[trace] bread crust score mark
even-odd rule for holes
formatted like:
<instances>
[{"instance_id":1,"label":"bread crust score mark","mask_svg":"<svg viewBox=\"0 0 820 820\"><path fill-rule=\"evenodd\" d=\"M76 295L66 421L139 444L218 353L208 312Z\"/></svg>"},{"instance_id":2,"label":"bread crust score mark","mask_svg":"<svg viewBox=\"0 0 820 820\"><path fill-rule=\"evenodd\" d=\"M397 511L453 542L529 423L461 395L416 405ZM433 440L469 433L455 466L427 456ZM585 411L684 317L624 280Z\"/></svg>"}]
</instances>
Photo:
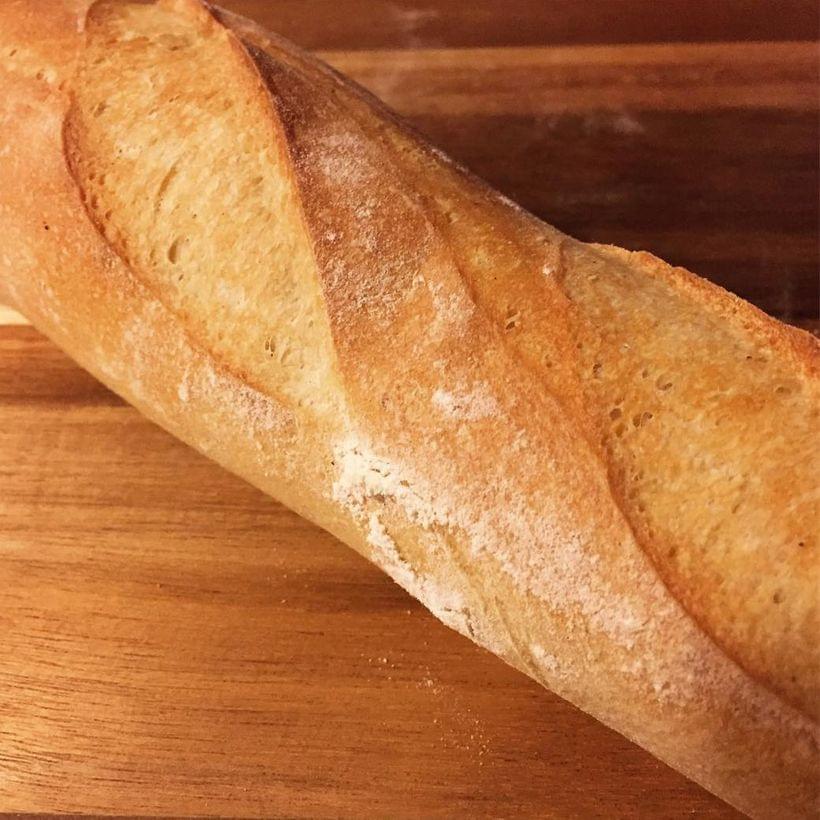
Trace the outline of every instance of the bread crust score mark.
<instances>
[{"instance_id":1,"label":"bread crust score mark","mask_svg":"<svg viewBox=\"0 0 820 820\"><path fill-rule=\"evenodd\" d=\"M818 471L811 454L818 448L817 341L808 334L783 326L730 294L646 254L629 254L616 249L587 247L539 223L402 131L390 118L374 118L367 103L332 72L313 67L309 59L290 48L285 58L326 84L372 138L385 145L384 161L400 168L407 191L416 191L434 228L463 253L455 262L474 302L497 326L510 331L501 338L530 365L578 423L577 431L595 446L603 439L602 461L611 476L615 497L664 580L709 633L751 673L817 718L818 647L814 637L820 628L815 590L820 582L812 522L820 520ZM695 546L658 519L674 517L677 496L693 497L702 511L714 490L698 461L698 446L733 475L734 489L700 526L707 535L740 513L739 525ZM704 435L685 453L683 445L701 425L699 405L720 397L721 383L741 394L735 444ZM655 444L647 463L629 464L641 442L622 444L624 432L633 439L666 410L659 398L687 404L689 416L667 426L665 440ZM774 469L761 478L758 458L745 440L747 431L780 425L796 390L804 395L786 425L792 433L768 459ZM757 487L757 501L782 497L784 506L796 495L801 502L792 509L778 509L778 520L760 523L751 543L742 510L749 485ZM689 368L696 351L715 373L713 396L694 390L682 398L672 373ZM653 511L634 475L673 487L665 510ZM508 237L508 248L488 248L483 269L468 257L486 234L488 224ZM589 289L589 282L620 274L619 310L604 311L605 288ZM711 348L697 351L699 329L686 334L686 324L707 307ZM659 325L669 327L666 361L654 364L646 330L657 334ZM783 366L768 374L760 369L760 346L775 348ZM784 587L794 575L803 579L802 595L783 608ZM731 568L752 556L743 585L732 585ZM646 475L663 447L672 450L664 471ZM621 385L636 382L641 389L629 398L633 409L622 406ZM273 49L280 58L285 47L260 34L255 45ZM783 493L783 471L795 475L792 484L809 492ZM687 487L674 486L678 465L693 476ZM718 430L722 405L704 422ZM725 614L735 608L742 612L741 629ZM458 206L441 194L448 180ZM613 384L602 397L599 387L609 373ZM613 356L628 359L626 367L613 366ZM752 370L744 385L738 369ZM552 363L566 365L556 378ZM654 297L658 305L654 312L645 307ZM429 167L429 175L419 174L419 163ZM254 31L247 26L242 35L252 39ZM644 314L629 321L639 306ZM599 314L590 322L591 307Z\"/></svg>"}]
</instances>

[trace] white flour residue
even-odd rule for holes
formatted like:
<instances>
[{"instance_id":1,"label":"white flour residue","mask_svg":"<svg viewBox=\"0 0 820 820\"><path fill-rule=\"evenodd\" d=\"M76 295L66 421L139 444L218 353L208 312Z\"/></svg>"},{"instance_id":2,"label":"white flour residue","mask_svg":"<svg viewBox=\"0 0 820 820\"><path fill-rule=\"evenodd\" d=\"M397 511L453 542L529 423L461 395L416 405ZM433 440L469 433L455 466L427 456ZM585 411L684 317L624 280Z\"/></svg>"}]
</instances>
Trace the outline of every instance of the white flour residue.
<instances>
[{"instance_id":1,"label":"white flour residue","mask_svg":"<svg viewBox=\"0 0 820 820\"><path fill-rule=\"evenodd\" d=\"M149 358L166 352L158 343L156 328L163 318L164 308L158 300L145 301L141 308L141 312L134 314L121 328L120 339L123 355L123 364L119 369L119 380L124 381L131 394L137 401L145 402L149 399L144 384ZM151 384L150 373L146 381Z\"/></svg>"},{"instance_id":2,"label":"white flour residue","mask_svg":"<svg viewBox=\"0 0 820 820\"><path fill-rule=\"evenodd\" d=\"M436 389L432 396L432 402L444 415L452 419L466 421L475 421L499 414L501 408L485 383L477 383L468 388L460 388L452 391L448 391L441 388Z\"/></svg>"},{"instance_id":3,"label":"white flour residue","mask_svg":"<svg viewBox=\"0 0 820 820\"><path fill-rule=\"evenodd\" d=\"M268 432L282 427L292 420L290 412L270 397L255 389L229 373L217 371L208 361L198 372L196 380L191 386L193 390L207 394L220 393L227 404L239 411L254 432Z\"/></svg>"},{"instance_id":4,"label":"white flour residue","mask_svg":"<svg viewBox=\"0 0 820 820\"><path fill-rule=\"evenodd\" d=\"M645 133L645 129L639 120L629 113L624 111L616 114L612 116L611 124L612 130L619 134L626 135L636 135Z\"/></svg>"},{"instance_id":5,"label":"white flour residue","mask_svg":"<svg viewBox=\"0 0 820 820\"><path fill-rule=\"evenodd\" d=\"M188 402L190 395L189 389L187 381L187 373L181 381L178 387L178 391L177 391L179 400L184 404Z\"/></svg>"},{"instance_id":6,"label":"white flour residue","mask_svg":"<svg viewBox=\"0 0 820 820\"><path fill-rule=\"evenodd\" d=\"M575 128L579 127L587 134L605 134L610 133L628 136L635 136L643 134L646 130L643 124L631 113L627 111L615 111L599 110L580 115L575 112L567 112L548 114L542 118L542 124L553 131L562 128Z\"/></svg>"},{"instance_id":7,"label":"white flour residue","mask_svg":"<svg viewBox=\"0 0 820 820\"><path fill-rule=\"evenodd\" d=\"M61 329L64 327L61 312L59 308L59 303L53 290L47 283L42 283L39 288L40 293L39 308L42 313L54 327ZM12 292L12 299L16 295Z\"/></svg>"},{"instance_id":8,"label":"white flour residue","mask_svg":"<svg viewBox=\"0 0 820 820\"><path fill-rule=\"evenodd\" d=\"M367 155L369 146L360 136L341 130L334 132L323 134L316 138L311 157L315 161L314 170L336 185L343 184L350 186L363 185L375 173L360 158Z\"/></svg>"},{"instance_id":9,"label":"white flour residue","mask_svg":"<svg viewBox=\"0 0 820 820\"><path fill-rule=\"evenodd\" d=\"M333 498L355 513L360 513L366 500L377 496L390 497L398 503L412 521L424 527L445 523L432 505L414 491L400 469L390 461L375 455L363 441L352 434L334 448L339 474L333 485Z\"/></svg>"},{"instance_id":10,"label":"white flour residue","mask_svg":"<svg viewBox=\"0 0 820 820\"><path fill-rule=\"evenodd\" d=\"M157 401L146 393L145 385L154 383L152 360L163 362L171 360L183 372L176 390L177 397L183 405L193 401L217 404L226 409L245 425L249 434L258 435L281 429L292 422L292 414L271 397L255 389L227 371L217 369L209 358L198 360L189 348L165 334L158 332L167 317L163 305L157 300L145 303L140 313L134 315L122 326L121 337L124 365L115 372L106 372L115 381L126 381L131 394L140 401Z\"/></svg>"},{"instance_id":11,"label":"white flour residue","mask_svg":"<svg viewBox=\"0 0 820 820\"><path fill-rule=\"evenodd\" d=\"M581 533L572 531L562 520L559 507L550 513L550 505L538 503L538 499L523 499L514 479L502 473L486 479L483 490L476 495L475 488L465 488L470 500L462 499L455 476L440 475L442 489L435 492L428 482L406 467L375 454L366 443L352 434L334 449L340 473L333 486L333 498L360 515L368 498L390 499L400 506L409 520L425 528L437 526L462 533L471 556L490 555L497 561L517 586L536 595L550 607L565 614L574 610L586 625L601 631L626 649L632 649L650 618L644 602L615 592L599 567L599 557L586 547Z\"/></svg>"},{"instance_id":12,"label":"white flour residue","mask_svg":"<svg viewBox=\"0 0 820 820\"><path fill-rule=\"evenodd\" d=\"M334 450L341 472L333 486L333 499L344 505L358 518L367 517L367 540L374 549L379 563L398 584L424 604L439 620L464 635L475 638L470 626L465 602L462 595L456 590L442 586L433 579L420 576L401 556L394 540L386 530L378 514L366 510L367 501L376 498L390 498L397 501L411 520L425 527L441 522L432 506L410 489L409 484L390 461L377 457L353 435Z\"/></svg>"},{"instance_id":13,"label":"white flour residue","mask_svg":"<svg viewBox=\"0 0 820 820\"><path fill-rule=\"evenodd\" d=\"M373 546L385 557L392 557L394 553L397 560L398 558L394 541L386 531L377 513L373 512L369 514L368 521L369 525L367 538L369 543Z\"/></svg>"},{"instance_id":14,"label":"white flour residue","mask_svg":"<svg viewBox=\"0 0 820 820\"><path fill-rule=\"evenodd\" d=\"M426 282L432 300L435 318L435 326L430 329L432 336L436 337L447 332L458 332L466 327L475 310L475 305L463 293L446 290L441 283Z\"/></svg>"},{"instance_id":15,"label":"white flour residue","mask_svg":"<svg viewBox=\"0 0 820 820\"><path fill-rule=\"evenodd\" d=\"M530 650L538 665L549 673L555 675L559 670L560 666L557 658L552 654L548 652L539 644L532 644Z\"/></svg>"},{"instance_id":16,"label":"white flour residue","mask_svg":"<svg viewBox=\"0 0 820 820\"><path fill-rule=\"evenodd\" d=\"M782 703L767 691L751 686L742 671L719 651L658 581L625 532L622 546L610 545L618 567L602 559L584 539L590 537L565 517L554 487L541 492L531 489L524 499L519 481L505 479L503 464L496 475L483 475L481 483L466 485L442 463L427 464L423 476L408 466L377 454L366 440L351 434L334 447L339 473L333 487L334 499L365 521L377 558L396 581L431 609L440 619L498 654L504 654L494 630L487 630L488 623L464 609L461 596L419 577L401 555L377 516L368 518L366 507L391 501L403 511L408 520L428 530L434 526L463 539L467 553L475 557L492 556L519 589L535 595L544 603L543 624L549 624L557 614L566 631L560 642L570 641L575 653L582 650L587 636L603 636L621 649L622 659L612 674L620 674L661 703L697 703L708 697L736 708L739 714L753 713L762 724L782 732L785 720L796 742L807 744L806 721L799 713L784 717ZM552 643L530 648L536 661L556 682L573 673ZM524 472L532 469L525 452L517 454ZM658 645L671 633L676 639L659 651Z\"/></svg>"},{"instance_id":17,"label":"white flour residue","mask_svg":"<svg viewBox=\"0 0 820 820\"><path fill-rule=\"evenodd\" d=\"M442 586L430 578L422 577L402 558L392 537L388 534L376 512L371 512L368 516L368 541L374 548L381 567L401 586L409 593L420 601L440 620L451 628L469 637L470 630L463 596L456 590Z\"/></svg>"}]
</instances>

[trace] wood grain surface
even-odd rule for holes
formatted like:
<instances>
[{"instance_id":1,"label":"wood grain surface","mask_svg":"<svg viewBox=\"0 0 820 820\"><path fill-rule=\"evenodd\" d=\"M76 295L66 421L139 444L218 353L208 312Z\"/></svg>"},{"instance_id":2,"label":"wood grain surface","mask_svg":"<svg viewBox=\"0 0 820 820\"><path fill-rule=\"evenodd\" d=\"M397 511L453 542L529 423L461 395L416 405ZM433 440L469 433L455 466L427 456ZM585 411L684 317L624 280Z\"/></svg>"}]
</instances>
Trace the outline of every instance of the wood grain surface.
<instances>
[{"instance_id":1,"label":"wood grain surface","mask_svg":"<svg viewBox=\"0 0 820 820\"><path fill-rule=\"evenodd\" d=\"M442 626L394 584L350 550L160 431L70 361L11 310L0 312L0 811L314 817L733 817L735 812L647 754ZM786 320L806 324L817 318L818 218L816 6L813 2L657 0L468 0L400 2L353 0L238 0L226 4L317 50L379 94L455 157L540 216L580 237L648 249L712 278Z\"/></svg>"}]
</instances>

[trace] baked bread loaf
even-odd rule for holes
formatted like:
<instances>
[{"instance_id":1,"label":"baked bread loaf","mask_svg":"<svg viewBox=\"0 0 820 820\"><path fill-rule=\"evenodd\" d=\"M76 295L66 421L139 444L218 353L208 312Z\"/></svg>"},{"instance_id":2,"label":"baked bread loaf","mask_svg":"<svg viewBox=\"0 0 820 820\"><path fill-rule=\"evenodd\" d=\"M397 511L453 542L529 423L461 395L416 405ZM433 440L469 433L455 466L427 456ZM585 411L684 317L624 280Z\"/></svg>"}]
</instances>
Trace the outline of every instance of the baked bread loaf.
<instances>
[{"instance_id":1,"label":"baked bread loaf","mask_svg":"<svg viewBox=\"0 0 820 820\"><path fill-rule=\"evenodd\" d=\"M0 13L0 294L86 368L165 428L331 532L378 564L447 623L751 815L763 817L809 816L817 807L819 576L818 343L720 289L647 254L579 243L526 213L432 149L362 90L285 41L195 0L4 1Z\"/></svg>"}]
</instances>

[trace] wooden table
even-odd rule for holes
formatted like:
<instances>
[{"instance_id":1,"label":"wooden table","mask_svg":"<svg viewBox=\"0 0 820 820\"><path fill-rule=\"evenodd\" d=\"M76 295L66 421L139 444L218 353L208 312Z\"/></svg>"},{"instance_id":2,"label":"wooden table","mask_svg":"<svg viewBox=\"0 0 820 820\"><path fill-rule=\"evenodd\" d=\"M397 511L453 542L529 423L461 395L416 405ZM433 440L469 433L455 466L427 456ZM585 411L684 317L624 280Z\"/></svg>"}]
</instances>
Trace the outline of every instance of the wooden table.
<instances>
[{"instance_id":1,"label":"wooden table","mask_svg":"<svg viewBox=\"0 0 820 820\"><path fill-rule=\"evenodd\" d=\"M8 310L0 311L0 810L308 817L631 817L732 817L730 809L644 752L442 626L384 576L345 547L153 427ZM787 320L808 323L817 313L818 217L816 12L814 3L777 0L416 0L238 0L228 4L314 49L385 98L445 149L533 211L576 236L652 250L719 282Z\"/></svg>"}]
</instances>

